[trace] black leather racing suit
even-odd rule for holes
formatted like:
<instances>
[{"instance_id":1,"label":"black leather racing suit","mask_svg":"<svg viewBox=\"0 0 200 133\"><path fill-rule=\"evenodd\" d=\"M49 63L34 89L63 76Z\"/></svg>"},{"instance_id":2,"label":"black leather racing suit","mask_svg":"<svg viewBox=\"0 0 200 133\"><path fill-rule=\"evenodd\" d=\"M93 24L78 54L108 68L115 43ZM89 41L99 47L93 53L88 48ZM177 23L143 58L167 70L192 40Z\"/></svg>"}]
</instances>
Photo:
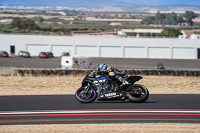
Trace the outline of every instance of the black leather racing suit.
<instances>
[{"instance_id":1,"label":"black leather racing suit","mask_svg":"<svg viewBox=\"0 0 200 133\"><path fill-rule=\"evenodd\" d=\"M125 79L128 75L120 71L119 70L112 67L108 67L106 70L100 71L100 73L108 75L108 77L116 81L121 84L124 83L125 80L124 77Z\"/></svg>"}]
</instances>

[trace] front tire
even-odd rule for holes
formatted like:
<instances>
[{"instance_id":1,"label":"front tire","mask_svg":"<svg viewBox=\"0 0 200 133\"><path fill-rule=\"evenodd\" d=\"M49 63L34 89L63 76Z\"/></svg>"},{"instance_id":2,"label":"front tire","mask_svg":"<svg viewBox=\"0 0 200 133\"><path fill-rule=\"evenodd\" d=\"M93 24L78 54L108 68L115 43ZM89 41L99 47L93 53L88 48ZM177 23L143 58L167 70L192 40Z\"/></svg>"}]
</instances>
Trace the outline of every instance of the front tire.
<instances>
[{"instance_id":1,"label":"front tire","mask_svg":"<svg viewBox=\"0 0 200 133\"><path fill-rule=\"evenodd\" d=\"M75 96L78 101L82 103L90 103L94 101L95 101L96 97L97 99L97 94L95 90L91 88L90 87L87 93L85 91L85 87L82 87L80 88L76 91Z\"/></svg>"},{"instance_id":2,"label":"front tire","mask_svg":"<svg viewBox=\"0 0 200 133\"><path fill-rule=\"evenodd\" d=\"M131 85L129 90L131 90L127 95L130 102L132 102L139 103L144 102L148 99L149 95L149 91L148 90L145 86L138 84L133 84L135 85Z\"/></svg>"}]
</instances>

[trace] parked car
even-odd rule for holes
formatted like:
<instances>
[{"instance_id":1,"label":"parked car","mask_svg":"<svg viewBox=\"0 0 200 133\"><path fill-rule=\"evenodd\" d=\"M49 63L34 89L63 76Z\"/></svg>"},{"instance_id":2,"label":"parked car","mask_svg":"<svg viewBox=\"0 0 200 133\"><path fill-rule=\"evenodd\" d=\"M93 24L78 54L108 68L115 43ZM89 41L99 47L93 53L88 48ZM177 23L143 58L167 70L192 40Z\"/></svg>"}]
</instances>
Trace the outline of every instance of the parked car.
<instances>
[{"instance_id":1,"label":"parked car","mask_svg":"<svg viewBox=\"0 0 200 133\"><path fill-rule=\"evenodd\" d=\"M54 56L52 52L47 52L48 56L51 58L55 57Z\"/></svg>"},{"instance_id":2,"label":"parked car","mask_svg":"<svg viewBox=\"0 0 200 133\"><path fill-rule=\"evenodd\" d=\"M31 57L29 52L23 52L22 57L25 58L30 58Z\"/></svg>"},{"instance_id":3,"label":"parked car","mask_svg":"<svg viewBox=\"0 0 200 133\"><path fill-rule=\"evenodd\" d=\"M70 56L70 53L68 52L63 52L61 56Z\"/></svg>"},{"instance_id":4,"label":"parked car","mask_svg":"<svg viewBox=\"0 0 200 133\"><path fill-rule=\"evenodd\" d=\"M49 57L47 53L48 52L40 52L39 54L39 58L48 58Z\"/></svg>"},{"instance_id":5,"label":"parked car","mask_svg":"<svg viewBox=\"0 0 200 133\"><path fill-rule=\"evenodd\" d=\"M9 54L5 51L1 51L0 54L1 57L9 57Z\"/></svg>"},{"instance_id":6,"label":"parked car","mask_svg":"<svg viewBox=\"0 0 200 133\"><path fill-rule=\"evenodd\" d=\"M25 51L19 51L18 54L18 56L22 57L22 56Z\"/></svg>"}]
</instances>

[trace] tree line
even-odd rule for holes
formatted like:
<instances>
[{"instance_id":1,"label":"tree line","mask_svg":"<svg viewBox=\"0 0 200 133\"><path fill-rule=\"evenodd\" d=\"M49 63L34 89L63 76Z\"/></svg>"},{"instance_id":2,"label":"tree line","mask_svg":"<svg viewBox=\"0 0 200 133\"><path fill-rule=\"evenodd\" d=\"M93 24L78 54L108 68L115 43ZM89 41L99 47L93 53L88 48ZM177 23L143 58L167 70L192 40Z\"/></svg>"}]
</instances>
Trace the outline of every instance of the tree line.
<instances>
[{"instance_id":1,"label":"tree line","mask_svg":"<svg viewBox=\"0 0 200 133\"><path fill-rule=\"evenodd\" d=\"M16 17L14 18L13 19L13 20L11 24L11 28L18 28L21 32L25 33L28 32L29 33L35 30L39 29L39 27L35 22L35 21L29 19L25 20L20 19L22 18Z\"/></svg>"},{"instance_id":2,"label":"tree line","mask_svg":"<svg viewBox=\"0 0 200 133\"><path fill-rule=\"evenodd\" d=\"M152 24L156 24L171 25L176 25L184 23L186 23L190 26L194 25L193 24L192 18L193 19L197 17L197 13L196 15L195 13L191 11L187 11L182 15L177 15L177 14L173 12L174 13L160 13L159 11L157 12L155 17L152 16L144 18L142 22L140 23L144 24L148 24L146 25Z\"/></svg>"}]
</instances>

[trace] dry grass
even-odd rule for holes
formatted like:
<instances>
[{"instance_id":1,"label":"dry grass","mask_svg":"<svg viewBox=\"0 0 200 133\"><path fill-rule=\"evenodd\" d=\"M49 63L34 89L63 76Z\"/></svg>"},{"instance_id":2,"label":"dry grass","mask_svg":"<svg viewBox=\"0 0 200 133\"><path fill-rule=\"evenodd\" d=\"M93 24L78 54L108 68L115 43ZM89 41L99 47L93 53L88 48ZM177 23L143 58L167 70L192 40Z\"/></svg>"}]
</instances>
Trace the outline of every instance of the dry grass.
<instances>
[{"instance_id":1,"label":"dry grass","mask_svg":"<svg viewBox=\"0 0 200 133\"><path fill-rule=\"evenodd\" d=\"M66 76L46 76L42 77L26 76L20 77L22 76L0 76L0 95L16 95L47 94L74 94L77 89L81 86L81 82L84 75L79 75L75 76L73 75L70 75ZM150 94L157 93L187 93L200 94L200 77L187 77L167 76L143 76L145 77L141 80L142 81L136 82L145 86L149 89L150 93Z\"/></svg>"}]
</instances>

